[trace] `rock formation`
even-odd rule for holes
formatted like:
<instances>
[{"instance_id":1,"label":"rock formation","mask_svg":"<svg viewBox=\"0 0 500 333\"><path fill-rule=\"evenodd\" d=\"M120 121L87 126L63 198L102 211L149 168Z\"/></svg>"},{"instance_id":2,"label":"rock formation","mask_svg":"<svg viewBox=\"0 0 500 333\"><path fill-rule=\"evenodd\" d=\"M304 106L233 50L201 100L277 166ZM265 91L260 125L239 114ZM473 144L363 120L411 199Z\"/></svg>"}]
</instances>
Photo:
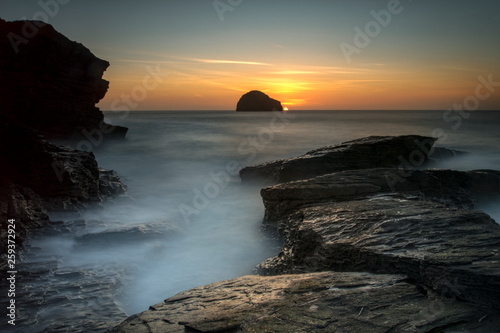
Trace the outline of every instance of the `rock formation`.
<instances>
[{"instance_id":1,"label":"rock formation","mask_svg":"<svg viewBox=\"0 0 500 333\"><path fill-rule=\"evenodd\" d=\"M99 132L106 136L123 137L127 131L125 127L107 125L104 121L103 113L94 105L105 96L108 89L109 82L101 78L109 63L96 57L83 45L72 41L56 31L51 25L36 21L23 21L7 22L0 19L0 99L2 103L0 114L17 122L38 130L48 137L68 138L85 137L85 134Z\"/></svg>"},{"instance_id":2,"label":"rock formation","mask_svg":"<svg viewBox=\"0 0 500 333\"><path fill-rule=\"evenodd\" d=\"M435 296L425 296L413 285L405 280L405 276L395 275L375 275L367 273L354 273L326 272L307 274L278 276L270 277L248 276L191 289L150 307L148 311L133 316L109 332L146 333L223 332L227 333L248 332L369 332L377 333L390 332L434 332L433 328L452 327L464 320L475 323L485 315L481 310L467 303L454 303L448 300L442 300ZM494 327L485 320L481 326Z\"/></svg>"},{"instance_id":3,"label":"rock formation","mask_svg":"<svg viewBox=\"0 0 500 333\"><path fill-rule=\"evenodd\" d=\"M266 207L266 225L277 229L286 239L284 248L278 256L268 260L259 267L261 274L280 274L332 270L337 271L367 271L375 273L404 274L417 284L442 294L491 308L500 307L500 259L500 226L485 213L452 207L463 205L462 195L471 194L466 182L463 186L448 180L455 179L483 179L492 191L486 194L500 194L500 172L489 173L485 171L448 175L444 172L429 172L408 180L394 191L381 185L385 170L369 170L368 176L363 172L347 175L343 172L303 181L284 184L262 190ZM455 185L451 188L445 188L450 183ZM453 194L456 188L462 193ZM315 193L316 198L311 198L310 193ZM281 193L282 201L276 197ZM438 196L442 189L443 197Z\"/></svg>"},{"instance_id":4,"label":"rock formation","mask_svg":"<svg viewBox=\"0 0 500 333\"><path fill-rule=\"evenodd\" d=\"M2 103L0 110L0 155L2 159L0 166L0 216L2 227L0 245L4 249L7 218L15 218L18 236L15 243L20 246L27 233L48 223L47 210L76 210L90 203L99 202L108 197L123 194L126 188L113 171L99 169L94 154L51 144L43 136L74 139L97 133L102 135L123 137L128 129L119 126L111 127L103 122L103 113L94 105L107 93L108 82L101 78L109 63L97 58L84 46L68 39L43 22L25 21L7 22L0 19L0 99Z\"/></svg>"},{"instance_id":5,"label":"rock formation","mask_svg":"<svg viewBox=\"0 0 500 333\"><path fill-rule=\"evenodd\" d=\"M53 145L46 141L42 135L27 127L0 118L0 155L2 159L0 166L0 218L2 222L2 237L0 241L0 247L6 239L3 234L7 229L3 227L8 218L15 218L17 222L16 226L20 235L16 243L20 245L27 231L46 225L49 220L46 210L76 210L90 203L100 202L108 197L124 194L126 189L114 171L99 169L93 153L74 150L66 147Z\"/></svg>"},{"instance_id":6,"label":"rock formation","mask_svg":"<svg viewBox=\"0 0 500 333\"><path fill-rule=\"evenodd\" d=\"M279 184L261 190L265 208L264 227L278 233L284 240L282 252L258 265L257 273L268 276L247 276L192 289L172 297L142 313L131 317L109 332L430 332L495 332L500 324L500 226L486 214L474 210L478 202L485 198L500 197L500 171L484 170L465 172L446 170L417 170L406 165L410 160L414 166L423 166L435 150L433 138L414 136L396 137L370 137L312 151L300 157L262 164L242 171L242 178L251 179L259 178Z\"/></svg>"},{"instance_id":7,"label":"rock formation","mask_svg":"<svg viewBox=\"0 0 500 333\"><path fill-rule=\"evenodd\" d=\"M238 102L237 105L236 111L283 111L282 104L278 101L269 97L269 96L264 93L260 91L255 90L247 93L242 96Z\"/></svg>"},{"instance_id":8,"label":"rock formation","mask_svg":"<svg viewBox=\"0 0 500 333\"><path fill-rule=\"evenodd\" d=\"M241 181L259 180L269 183L285 182L294 180L311 178L316 176L339 171L347 170L389 167L413 168L417 166L421 166L428 160L428 154L431 150L436 140L435 138L415 135L408 135L396 137L369 137L346 142L341 144L317 149L295 158L280 160L244 168L240 172Z\"/></svg>"}]
</instances>

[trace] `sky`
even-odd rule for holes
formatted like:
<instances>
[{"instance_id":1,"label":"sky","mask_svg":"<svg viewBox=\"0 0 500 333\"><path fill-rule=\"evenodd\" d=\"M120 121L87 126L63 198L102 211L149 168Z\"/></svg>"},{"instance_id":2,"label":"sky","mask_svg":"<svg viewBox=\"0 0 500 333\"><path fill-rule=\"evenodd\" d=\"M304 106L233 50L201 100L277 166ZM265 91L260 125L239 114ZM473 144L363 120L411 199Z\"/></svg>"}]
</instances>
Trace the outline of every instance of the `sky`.
<instances>
[{"instance_id":1,"label":"sky","mask_svg":"<svg viewBox=\"0 0 500 333\"><path fill-rule=\"evenodd\" d=\"M444 110L461 106L477 109L500 110L500 0L384 0L162 0L141 1L119 0L0 0L0 17L6 20L41 19L72 40L82 43L98 57L111 63L103 78L111 82L107 96L97 105L103 110L234 110L241 95L251 90L260 90L277 99L290 110L426 110Z\"/></svg>"}]
</instances>

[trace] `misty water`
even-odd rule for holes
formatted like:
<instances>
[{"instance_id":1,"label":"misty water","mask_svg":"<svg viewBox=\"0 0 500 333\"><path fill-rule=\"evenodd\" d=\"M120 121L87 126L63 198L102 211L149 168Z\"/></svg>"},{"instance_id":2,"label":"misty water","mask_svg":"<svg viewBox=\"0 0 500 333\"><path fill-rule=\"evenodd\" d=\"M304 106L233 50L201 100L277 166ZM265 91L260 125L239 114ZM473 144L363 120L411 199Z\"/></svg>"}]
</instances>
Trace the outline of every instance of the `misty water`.
<instances>
[{"instance_id":1,"label":"misty water","mask_svg":"<svg viewBox=\"0 0 500 333\"><path fill-rule=\"evenodd\" d=\"M50 267L24 284L19 303L28 298L23 308L36 307L37 311L23 324L21 311L19 329L23 332L39 332L47 327L72 326L74 330L83 329L81 323L97 321L104 317L112 317L121 310L128 316L145 310L150 306L188 288L252 273L253 268L260 262L277 253L280 244L259 230L264 212L258 185L241 184L237 172L241 167L279 158L296 156L313 149L371 135L401 135L406 134L441 135L437 145L462 150L470 153L441 163L435 167L461 170L498 169L500 164L499 133L500 112L476 112L466 119L443 120L443 111L404 112L388 111L359 111L263 113L240 113L224 111L132 112L128 115L107 113L106 117L112 123L130 127L126 139L94 146L93 150L101 167L116 170L128 188L128 197L120 198L74 215L52 214L52 220L63 220L72 233L48 235L31 240L32 252L25 257L25 270L39 271L28 263L45 260ZM480 207L498 221L500 217L497 202L494 197Z\"/></svg>"}]
</instances>

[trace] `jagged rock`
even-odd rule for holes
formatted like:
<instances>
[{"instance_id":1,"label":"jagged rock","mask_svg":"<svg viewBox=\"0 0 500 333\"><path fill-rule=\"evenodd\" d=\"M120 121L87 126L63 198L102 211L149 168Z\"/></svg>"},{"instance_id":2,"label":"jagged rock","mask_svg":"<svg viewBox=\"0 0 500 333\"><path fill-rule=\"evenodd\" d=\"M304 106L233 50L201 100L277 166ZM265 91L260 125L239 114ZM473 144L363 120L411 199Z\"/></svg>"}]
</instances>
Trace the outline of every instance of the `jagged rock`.
<instances>
[{"instance_id":1,"label":"jagged rock","mask_svg":"<svg viewBox=\"0 0 500 333\"><path fill-rule=\"evenodd\" d=\"M2 103L0 114L29 127L39 130L48 137L85 137L97 131L104 136L124 137L128 128L105 124L102 112L95 106L106 94L109 82L101 78L109 63L96 57L83 45L72 41L56 31L51 25L38 21L23 21L7 22L0 19L0 92L0 99ZM28 39L24 37L26 31L30 31Z\"/></svg>"},{"instance_id":2,"label":"jagged rock","mask_svg":"<svg viewBox=\"0 0 500 333\"><path fill-rule=\"evenodd\" d=\"M403 169L413 169L424 165L428 159L428 154L432 153L432 148L437 138L414 135L404 136L373 136L346 142L338 145L325 147L311 151L299 157L275 161L244 168L240 172L241 181L262 180L268 183L277 183L310 178L339 171L387 167L399 167Z\"/></svg>"},{"instance_id":3,"label":"jagged rock","mask_svg":"<svg viewBox=\"0 0 500 333\"><path fill-rule=\"evenodd\" d=\"M242 96L238 102L237 105L236 111L284 111L280 102L276 100L271 98L266 94L260 91L255 90L247 93Z\"/></svg>"},{"instance_id":4,"label":"jagged rock","mask_svg":"<svg viewBox=\"0 0 500 333\"><path fill-rule=\"evenodd\" d=\"M10 180L3 176L0 176L0 248L7 249L8 219L15 219L16 235L16 246L21 247L22 241L26 238L28 233L32 230L40 228L49 222L49 217L46 212L43 201L34 191L26 187L12 183ZM7 264L7 260L1 260L0 268ZM2 259L4 254L8 253L2 250Z\"/></svg>"},{"instance_id":5,"label":"jagged rock","mask_svg":"<svg viewBox=\"0 0 500 333\"><path fill-rule=\"evenodd\" d=\"M279 256L270 259L260 265L259 272L263 274L281 274L330 270L404 274L421 284L436 291L453 294L456 298L492 307L500 307L500 226L486 214L457 208L461 207L474 208L475 197L500 195L500 171L480 171L462 172L446 170L416 170L392 185L385 177L398 169L371 169L340 172L311 179L277 185L261 190L266 208L264 225L279 230L285 238L285 244Z\"/></svg>"},{"instance_id":6,"label":"jagged rock","mask_svg":"<svg viewBox=\"0 0 500 333\"><path fill-rule=\"evenodd\" d=\"M0 116L0 155L4 159L0 165L0 171L5 180L0 188L0 197L5 200L1 203L0 218L4 221L11 217L19 220L18 229L25 230L36 228L46 224L49 220L45 210L75 210L88 204L101 201L108 196L122 194L126 188L115 173L104 170L100 171L92 153L75 150L66 147L53 145L46 141L43 136L31 129L13 122L8 122ZM22 232L18 240L20 246L26 233ZM0 240L1 245L6 238Z\"/></svg>"},{"instance_id":7,"label":"jagged rock","mask_svg":"<svg viewBox=\"0 0 500 333\"><path fill-rule=\"evenodd\" d=\"M131 317L108 332L160 333L175 332L336 332L431 332L451 332L461 328L468 322L476 322L489 312L465 303L455 302L431 293L424 295L413 285L405 281L404 276L392 275L374 275L366 273L341 273L326 272L319 273L271 277L247 276L192 289L181 293L158 304L151 306L149 310ZM496 323L483 319L480 329L493 329Z\"/></svg>"},{"instance_id":8,"label":"jagged rock","mask_svg":"<svg viewBox=\"0 0 500 333\"><path fill-rule=\"evenodd\" d=\"M334 173L305 180L286 183L265 188L260 192L266 208L264 224L276 227L273 223L285 217L299 207L324 202L336 202L360 199L381 193L399 192L409 194L422 199L443 203L451 207L473 209L477 207L478 202L485 198L489 199L500 194L500 171L488 170L479 170L466 172L450 170L415 170L407 171L391 168L352 170Z\"/></svg>"},{"instance_id":9,"label":"jagged rock","mask_svg":"<svg viewBox=\"0 0 500 333\"><path fill-rule=\"evenodd\" d=\"M112 170L107 170L99 167L99 189L101 196L113 197L123 195L127 192L127 187L122 183L120 178L116 172Z\"/></svg>"}]
</instances>

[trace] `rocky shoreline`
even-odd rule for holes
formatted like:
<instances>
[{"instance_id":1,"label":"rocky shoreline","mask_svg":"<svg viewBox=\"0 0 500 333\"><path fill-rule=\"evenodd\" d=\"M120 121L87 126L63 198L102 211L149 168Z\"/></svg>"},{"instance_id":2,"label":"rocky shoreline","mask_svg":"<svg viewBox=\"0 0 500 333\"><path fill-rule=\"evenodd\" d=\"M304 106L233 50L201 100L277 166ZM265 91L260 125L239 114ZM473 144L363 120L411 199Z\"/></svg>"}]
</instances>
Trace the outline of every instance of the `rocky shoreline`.
<instances>
[{"instance_id":1,"label":"rocky shoreline","mask_svg":"<svg viewBox=\"0 0 500 333\"><path fill-rule=\"evenodd\" d=\"M105 137L124 137L128 128L106 124L103 113L95 106L106 94L109 82L101 78L109 63L96 57L83 45L70 40L55 30L51 25L36 21L22 21L6 22L0 18L0 49L2 56L0 62L0 80L3 88L0 92L2 107L0 111L0 155L2 159L0 166L0 214L1 224L0 247L5 248L7 219L15 219L17 231L16 246L22 246L27 234L39 228L49 226L48 211L77 211L91 204L101 202L126 193L126 187L115 172L99 168L93 153L50 143L47 138L69 139L90 151L98 136L100 144ZM14 49L6 36L21 35L26 26L37 27L36 32L28 42Z\"/></svg>"},{"instance_id":2,"label":"rocky shoreline","mask_svg":"<svg viewBox=\"0 0 500 333\"><path fill-rule=\"evenodd\" d=\"M87 270L67 268L58 257L49 255L31 243L38 236L50 234L62 235L57 245L63 248L67 229L76 232L86 229L87 221L64 222L51 220L49 216L53 212L77 215L86 208L126 195L126 188L115 171L100 168L91 150L108 138L124 138L128 128L106 124L103 113L94 105L107 94L108 82L101 77L110 63L96 57L81 44L69 40L50 25L36 21L23 21L7 22L0 19L0 75L2 107L0 111L0 202L0 246L2 250L0 268L5 272L16 268L15 311L3 319L10 319L16 326L3 321L0 330L25 332L56 331L102 331L125 316L113 297L120 290L119 282L123 267L99 267ZM26 26L37 27L37 31L28 41L13 48L8 35L21 35ZM11 218L15 227L15 239L10 239L9 249L15 252L15 261L7 261L7 223ZM14 299L7 280L3 278L0 287L2 304L11 304ZM54 144L48 141L55 138L69 140L85 151ZM104 314L96 314L91 304L100 301L99 308Z\"/></svg>"},{"instance_id":3,"label":"rocky shoreline","mask_svg":"<svg viewBox=\"0 0 500 333\"><path fill-rule=\"evenodd\" d=\"M265 209L264 228L284 239L280 254L258 265L256 275L246 276L185 291L127 319L110 332L423 332L496 332L500 323L500 226L486 214L476 210L480 202L500 195L500 172L492 170L462 172L450 170L430 170L433 160L454 156L458 152L434 146L436 138L408 135L396 137L368 137L314 150L296 158L271 162L243 169L240 174L243 182L261 182L269 186L261 191ZM180 232L176 228L160 223L123 229L106 229L99 233L86 233L88 225L99 221L76 221L65 223L50 220L49 211L74 212L126 193L126 187L114 171L100 169L93 153L51 144L46 138L62 138L100 143L104 137L125 137L127 128L105 124L103 114L95 105L106 94L109 83L101 78L109 63L96 57L83 45L71 41L46 24L30 21L6 22L0 19L0 35L21 34L24 25L37 26L37 34L14 50L6 37L1 39L0 79L4 88L0 93L3 104L0 114L0 213L1 225L0 246L6 249L7 220L16 219L16 246L23 247L24 240L36 231L75 236L76 247L94 247L95 240L107 244L119 234L127 241ZM44 322L47 331L68 331L69 327L84 331L103 330L125 317L115 300L123 267L98 267L90 271L63 271L57 258L46 258L33 246L17 254L36 257L33 261L18 262L26 289L17 295L23 302L23 325L32 328L41 323L39 312L52 311L49 322ZM267 100L263 108L282 108L278 101ZM32 289L43 290L42 298L33 294ZM63 309L77 314L65 319ZM104 311L89 319L96 307ZM68 298L66 291L74 292L75 298ZM261 108L250 106L242 109L256 110ZM2 270L8 261L2 260Z\"/></svg>"},{"instance_id":4,"label":"rocky shoreline","mask_svg":"<svg viewBox=\"0 0 500 333\"><path fill-rule=\"evenodd\" d=\"M500 196L500 172L491 170L463 171L424 169L431 162L435 139L421 136L370 137L316 150L296 158L266 163L243 169L240 174L243 181L259 180L272 185L261 190L265 209L264 227L280 235L285 240L281 253L257 266L256 274L188 290L151 307L148 311L133 316L108 332L397 332L494 332L500 323L500 225L486 214L475 209L482 200ZM420 169L408 168L405 162L412 160Z\"/></svg>"}]
</instances>

